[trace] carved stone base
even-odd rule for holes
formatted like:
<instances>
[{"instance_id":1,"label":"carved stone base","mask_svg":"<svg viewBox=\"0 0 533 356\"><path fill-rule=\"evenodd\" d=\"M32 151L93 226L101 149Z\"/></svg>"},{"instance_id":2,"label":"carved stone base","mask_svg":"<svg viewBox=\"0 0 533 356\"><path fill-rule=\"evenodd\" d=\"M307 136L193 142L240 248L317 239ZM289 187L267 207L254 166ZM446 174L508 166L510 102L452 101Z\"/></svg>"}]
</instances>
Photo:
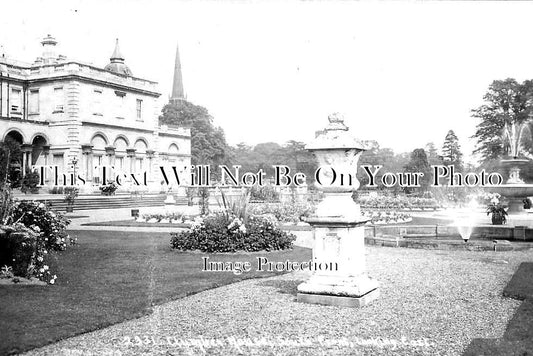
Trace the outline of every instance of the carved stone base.
<instances>
[{"instance_id":1,"label":"carved stone base","mask_svg":"<svg viewBox=\"0 0 533 356\"><path fill-rule=\"evenodd\" d=\"M297 286L298 292L313 294L318 294L344 296L355 297L360 297L378 288L379 284L376 280L364 275L349 277L312 275L309 280Z\"/></svg>"},{"instance_id":2,"label":"carved stone base","mask_svg":"<svg viewBox=\"0 0 533 356\"><path fill-rule=\"evenodd\" d=\"M326 305L357 308L362 307L370 303L379 297L379 289L375 289L370 292L362 296L358 297L352 297L332 295L311 294L305 293L297 293L297 301L304 303Z\"/></svg>"},{"instance_id":3,"label":"carved stone base","mask_svg":"<svg viewBox=\"0 0 533 356\"><path fill-rule=\"evenodd\" d=\"M529 212L528 211L524 209L524 204L523 200L527 197L508 197L508 204L509 208L507 211L508 214L514 214L512 215L522 214L526 214Z\"/></svg>"}]
</instances>

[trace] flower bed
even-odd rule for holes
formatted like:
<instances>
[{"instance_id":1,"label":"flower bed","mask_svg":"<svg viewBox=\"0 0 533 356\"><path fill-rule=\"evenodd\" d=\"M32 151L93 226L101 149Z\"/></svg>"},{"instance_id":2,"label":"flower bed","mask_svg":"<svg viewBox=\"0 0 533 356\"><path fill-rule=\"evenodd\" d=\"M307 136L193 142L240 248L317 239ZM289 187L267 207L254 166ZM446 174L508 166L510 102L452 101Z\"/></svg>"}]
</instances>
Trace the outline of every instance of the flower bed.
<instances>
[{"instance_id":1,"label":"flower bed","mask_svg":"<svg viewBox=\"0 0 533 356\"><path fill-rule=\"evenodd\" d=\"M315 206L309 203L296 202L294 203L267 203L251 204L250 209L250 213L257 216L268 215L273 215L279 222L286 223L297 223L304 220L314 212Z\"/></svg>"},{"instance_id":2,"label":"flower bed","mask_svg":"<svg viewBox=\"0 0 533 356\"><path fill-rule=\"evenodd\" d=\"M368 223L379 225L386 224L390 224L405 223L413 220L409 214L400 212L392 211L362 211L362 216L366 218L370 218L372 220Z\"/></svg>"},{"instance_id":3,"label":"flower bed","mask_svg":"<svg viewBox=\"0 0 533 356\"><path fill-rule=\"evenodd\" d=\"M180 250L199 250L205 252L261 251L280 250L287 249L292 247L292 243L295 239L294 235L284 232L277 227L277 221L266 216L251 216L246 219L242 219L228 212L219 212L210 215L204 218L197 218L191 227L190 231L171 233L171 247Z\"/></svg>"},{"instance_id":4,"label":"flower bed","mask_svg":"<svg viewBox=\"0 0 533 356\"><path fill-rule=\"evenodd\" d=\"M136 222L161 223L182 223L191 219L190 217L179 213L167 213L157 214L151 213L153 214L144 214L140 216L135 219Z\"/></svg>"},{"instance_id":5,"label":"flower bed","mask_svg":"<svg viewBox=\"0 0 533 356\"><path fill-rule=\"evenodd\" d=\"M440 206L436 199L430 198L399 196L393 197L381 195L371 195L369 196L358 198L358 202L362 207L370 209L438 209Z\"/></svg>"}]
</instances>

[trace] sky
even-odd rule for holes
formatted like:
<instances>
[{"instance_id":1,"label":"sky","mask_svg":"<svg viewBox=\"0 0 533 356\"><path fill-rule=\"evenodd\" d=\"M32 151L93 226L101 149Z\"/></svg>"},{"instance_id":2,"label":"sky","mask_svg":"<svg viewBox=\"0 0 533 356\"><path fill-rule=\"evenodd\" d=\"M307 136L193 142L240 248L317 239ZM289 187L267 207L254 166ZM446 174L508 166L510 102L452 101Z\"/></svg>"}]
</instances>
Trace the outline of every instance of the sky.
<instances>
[{"instance_id":1,"label":"sky","mask_svg":"<svg viewBox=\"0 0 533 356\"><path fill-rule=\"evenodd\" d=\"M483 103L482 97L493 80L511 77L520 81L533 78L533 46L531 22L533 2L405 2L295 1L79 1L11 1L2 3L2 13L12 14L0 18L0 44L8 57L30 63L42 53L39 41L49 32L59 41L58 52L70 58L102 67L107 64L114 47L115 38L119 38L121 50L134 76L157 81L161 94L160 107L167 102L171 89L176 45L179 44L185 90L189 101L207 108L231 145L242 142L252 145L262 142L312 141L315 131L325 128L329 113L340 112L353 135L363 140L377 140L382 147L390 147L396 152L408 152L432 142L440 149L448 130L454 130L466 156L473 150L475 142L471 138L478 122L470 111Z\"/></svg>"}]
</instances>

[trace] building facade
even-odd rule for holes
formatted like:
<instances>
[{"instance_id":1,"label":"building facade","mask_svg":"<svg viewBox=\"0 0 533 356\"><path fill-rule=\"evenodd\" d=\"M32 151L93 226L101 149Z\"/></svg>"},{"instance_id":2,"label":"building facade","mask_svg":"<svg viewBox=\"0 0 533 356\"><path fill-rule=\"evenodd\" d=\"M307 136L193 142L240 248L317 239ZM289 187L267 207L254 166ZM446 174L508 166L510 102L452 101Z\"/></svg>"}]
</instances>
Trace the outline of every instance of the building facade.
<instances>
[{"instance_id":1,"label":"building facade","mask_svg":"<svg viewBox=\"0 0 533 356\"><path fill-rule=\"evenodd\" d=\"M79 176L76 182L87 192L113 180L118 175L123 175L122 187L128 187L126 176L146 173L149 190L159 190L161 183L160 166L178 166L182 172L190 165L190 129L159 125L158 118L162 108L158 104L159 93L155 82L135 77L126 64L117 42L109 63L104 69L68 59L56 53L56 40L49 35L41 42L44 53L31 64L25 64L0 57L0 140L10 139L20 143L22 150L22 172L36 168L45 175L44 179L48 185L58 184L54 171L59 173L59 184L68 184L66 177ZM102 167L107 167L105 182Z\"/></svg>"}]
</instances>

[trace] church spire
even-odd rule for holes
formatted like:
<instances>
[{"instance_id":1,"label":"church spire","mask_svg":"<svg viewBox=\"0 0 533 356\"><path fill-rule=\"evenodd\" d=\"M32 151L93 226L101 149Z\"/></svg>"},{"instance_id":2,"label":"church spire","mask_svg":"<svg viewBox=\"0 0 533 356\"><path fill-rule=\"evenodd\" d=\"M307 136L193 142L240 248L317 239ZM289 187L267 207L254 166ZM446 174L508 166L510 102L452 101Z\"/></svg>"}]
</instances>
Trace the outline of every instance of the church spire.
<instances>
[{"instance_id":1,"label":"church spire","mask_svg":"<svg viewBox=\"0 0 533 356\"><path fill-rule=\"evenodd\" d=\"M181 65L179 52L179 48L177 45L176 53L173 84L171 97L171 101L176 101L185 100L185 97L183 85L183 81L181 69Z\"/></svg>"}]
</instances>

